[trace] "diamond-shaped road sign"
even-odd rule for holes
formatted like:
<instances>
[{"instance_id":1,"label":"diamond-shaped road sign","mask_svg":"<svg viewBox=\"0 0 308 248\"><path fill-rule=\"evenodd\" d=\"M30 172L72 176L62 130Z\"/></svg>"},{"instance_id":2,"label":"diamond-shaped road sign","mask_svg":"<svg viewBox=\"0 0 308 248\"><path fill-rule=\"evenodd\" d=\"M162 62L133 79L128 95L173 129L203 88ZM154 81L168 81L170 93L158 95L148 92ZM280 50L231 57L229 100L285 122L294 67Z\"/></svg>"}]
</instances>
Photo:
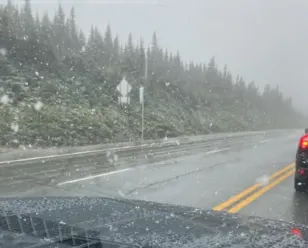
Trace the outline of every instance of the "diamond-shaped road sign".
<instances>
[{"instance_id":1,"label":"diamond-shaped road sign","mask_svg":"<svg viewBox=\"0 0 308 248\"><path fill-rule=\"evenodd\" d=\"M132 90L132 86L126 81L125 76L119 84L118 83L117 89L120 93L122 97L127 97L128 93Z\"/></svg>"},{"instance_id":2,"label":"diamond-shaped road sign","mask_svg":"<svg viewBox=\"0 0 308 248\"><path fill-rule=\"evenodd\" d=\"M120 92L121 96L120 98L119 96L119 103L122 104L130 104L130 97L127 96L130 91L132 90L132 86L126 81L125 77L123 77L122 81L118 84L117 89Z\"/></svg>"}]
</instances>

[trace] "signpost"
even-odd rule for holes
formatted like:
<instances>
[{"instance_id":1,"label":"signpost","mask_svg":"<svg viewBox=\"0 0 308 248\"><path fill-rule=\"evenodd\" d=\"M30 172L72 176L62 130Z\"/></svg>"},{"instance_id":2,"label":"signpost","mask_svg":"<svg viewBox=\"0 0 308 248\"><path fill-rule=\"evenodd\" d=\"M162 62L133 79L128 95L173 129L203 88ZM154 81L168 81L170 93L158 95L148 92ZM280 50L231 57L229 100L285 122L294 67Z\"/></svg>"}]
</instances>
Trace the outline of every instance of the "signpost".
<instances>
[{"instance_id":1,"label":"signpost","mask_svg":"<svg viewBox=\"0 0 308 248\"><path fill-rule=\"evenodd\" d=\"M119 98L119 104L130 104L130 97L128 97L129 92L132 90L132 86L126 81L125 77L123 77L122 81L118 84L117 89L120 92L121 96Z\"/></svg>"},{"instance_id":2,"label":"signpost","mask_svg":"<svg viewBox=\"0 0 308 248\"><path fill-rule=\"evenodd\" d=\"M141 115L141 143L143 143L143 139L144 127L144 88L142 85L139 90L139 95L141 107L141 112L142 110Z\"/></svg>"},{"instance_id":3,"label":"signpost","mask_svg":"<svg viewBox=\"0 0 308 248\"><path fill-rule=\"evenodd\" d=\"M139 90L139 94L141 107L142 108L141 111L142 112L141 115L141 144L143 144L144 134L144 88L142 85ZM148 66L148 62L147 53L145 53L145 63L144 80L144 85L148 84L147 83Z\"/></svg>"},{"instance_id":4,"label":"signpost","mask_svg":"<svg viewBox=\"0 0 308 248\"><path fill-rule=\"evenodd\" d=\"M125 77L123 77L122 81L118 84L117 89L121 95L118 99L120 105L121 104L130 104L130 97L128 97L129 92L132 90L132 86L126 81ZM141 106L141 144L143 144L144 134L144 86L141 86L139 89L139 99ZM145 86L147 82L148 62L147 53L146 55L145 53L145 65L144 80L144 84Z\"/></svg>"}]
</instances>

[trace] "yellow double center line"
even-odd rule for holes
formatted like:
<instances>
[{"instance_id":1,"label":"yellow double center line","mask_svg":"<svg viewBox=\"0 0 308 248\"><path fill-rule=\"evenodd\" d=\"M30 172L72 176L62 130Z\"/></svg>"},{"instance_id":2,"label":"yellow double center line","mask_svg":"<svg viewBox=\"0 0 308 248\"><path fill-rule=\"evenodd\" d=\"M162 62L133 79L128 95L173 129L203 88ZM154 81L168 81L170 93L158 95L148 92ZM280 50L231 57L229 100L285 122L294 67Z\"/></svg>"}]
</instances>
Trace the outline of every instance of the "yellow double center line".
<instances>
[{"instance_id":1,"label":"yellow double center line","mask_svg":"<svg viewBox=\"0 0 308 248\"><path fill-rule=\"evenodd\" d=\"M291 164L276 172L270 176L270 183L265 186L263 186L259 183L253 185L222 203L213 208L213 210L217 211L221 211L224 210L230 213L235 213L237 212L258 198L266 192L284 180L290 176L294 173L294 163Z\"/></svg>"}]
</instances>

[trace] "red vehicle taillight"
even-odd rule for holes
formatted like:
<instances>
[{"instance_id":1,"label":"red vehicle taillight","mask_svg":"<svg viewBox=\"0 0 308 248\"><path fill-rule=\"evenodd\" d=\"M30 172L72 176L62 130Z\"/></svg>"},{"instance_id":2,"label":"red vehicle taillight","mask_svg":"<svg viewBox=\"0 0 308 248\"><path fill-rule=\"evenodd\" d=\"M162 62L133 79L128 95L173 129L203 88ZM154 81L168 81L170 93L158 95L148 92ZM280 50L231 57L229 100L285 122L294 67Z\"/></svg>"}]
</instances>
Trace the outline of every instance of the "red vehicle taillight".
<instances>
[{"instance_id":1,"label":"red vehicle taillight","mask_svg":"<svg viewBox=\"0 0 308 248\"><path fill-rule=\"evenodd\" d=\"M303 236L300 230L296 228L292 228L294 229L291 229L291 233L297 236L302 239L303 239Z\"/></svg>"},{"instance_id":2,"label":"red vehicle taillight","mask_svg":"<svg viewBox=\"0 0 308 248\"><path fill-rule=\"evenodd\" d=\"M298 169L298 174L302 176L305 174L305 170L303 169Z\"/></svg>"},{"instance_id":3,"label":"red vehicle taillight","mask_svg":"<svg viewBox=\"0 0 308 248\"><path fill-rule=\"evenodd\" d=\"M299 143L299 147L302 149L308 149L308 135L305 135L301 137Z\"/></svg>"}]
</instances>

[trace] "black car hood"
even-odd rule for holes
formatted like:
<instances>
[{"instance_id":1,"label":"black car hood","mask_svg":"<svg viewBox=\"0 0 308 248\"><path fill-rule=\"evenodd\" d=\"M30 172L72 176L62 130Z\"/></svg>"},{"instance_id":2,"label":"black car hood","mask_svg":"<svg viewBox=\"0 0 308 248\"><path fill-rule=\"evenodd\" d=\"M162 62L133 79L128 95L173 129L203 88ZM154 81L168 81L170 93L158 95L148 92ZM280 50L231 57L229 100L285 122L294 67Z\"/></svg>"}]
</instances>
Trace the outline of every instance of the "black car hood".
<instances>
[{"instance_id":1,"label":"black car hood","mask_svg":"<svg viewBox=\"0 0 308 248\"><path fill-rule=\"evenodd\" d=\"M2 217L2 225L5 221L5 216L29 216L34 218L74 227L78 230L92 230L102 239L130 244L138 244L144 247L261 247L308 247L306 226L274 220L238 215L233 215L226 213L188 207L178 206L133 200L120 200L108 198L68 197L49 197L45 198L12 198L0 199L0 213ZM302 239L291 231L301 231Z\"/></svg>"}]
</instances>

